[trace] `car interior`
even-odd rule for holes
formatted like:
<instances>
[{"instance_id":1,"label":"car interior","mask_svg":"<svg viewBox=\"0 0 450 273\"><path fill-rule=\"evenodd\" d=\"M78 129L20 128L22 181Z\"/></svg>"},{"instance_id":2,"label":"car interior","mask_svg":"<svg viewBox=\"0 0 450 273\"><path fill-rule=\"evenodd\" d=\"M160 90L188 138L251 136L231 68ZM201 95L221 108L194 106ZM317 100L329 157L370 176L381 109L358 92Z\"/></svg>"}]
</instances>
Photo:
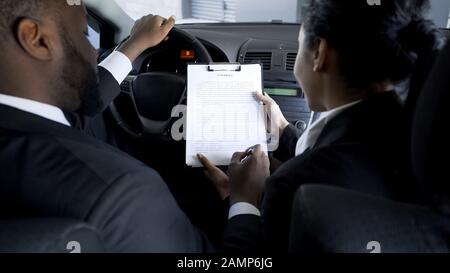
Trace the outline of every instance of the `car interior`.
<instances>
[{"instance_id":1,"label":"car interior","mask_svg":"<svg viewBox=\"0 0 450 273\"><path fill-rule=\"evenodd\" d=\"M248 22L222 22L196 21L177 24L170 34L168 40L153 48L147 50L134 62L132 71L121 85L121 93L108 108L91 129L94 135L105 142L115 145L157 171L165 181L180 206L195 226L204 232L212 242L221 242L223 220L217 212L225 209L221 200L214 187L205 176L202 169L189 167L185 163L186 141L173 138L170 132L175 122L186 115L184 111L173 111L174 107L187 104L187 65L194 63L224 63L261 64L263 71L263 90L277 102L288 121L303 132L318 116L309 109L306 99L293 73L298 49L298 38L301 22L285 22L276 18L262 22L252 19ZM400 203L352 191L327 186L307 185L300 188L297 193L293 211L289 251L295 253L314 250L319 253L338 252L355 252L368 253L373 250L366 245L376 233L382 242L382 252L428 252L436 248L443 252L450 251L450 218L425 206ZM80 242L83 246L83 252L102 252L103 248L96 230L87 224L73 219L47 219L0 220L0 252L31 252L35 253L62 252L77 252L77 243L68 248L67 242ZM439 57L426 84L416 102L427 114L415 112L411 141L414 145L411 155L423 158L412 162L414 169L424 168L423 160L434 162L435 172L445 174L436 155L439 151L423 152L424 147L429 147L433 139L424 136L423 131L428 130L436 134L437 129L423 121L423 114L430 119L440 119L444 125L442 114L444 110L427 100L428 95L445 102L448 98L448 84L438 82L449 81L445 74L450 68L439 62L439 58L448 58L449 43ZM86 0L92 41L97 50L99 63L127 39L134 22L120 1L106 1ZM399 84L397 92L406 102L409 89ZM428 177L416 177L425 190L434 185L427 185ZM440 24L441 32L450 37L450 26ZM447 25L450 9L450 3L447 10Z\"/></svg>"}]
</instances>

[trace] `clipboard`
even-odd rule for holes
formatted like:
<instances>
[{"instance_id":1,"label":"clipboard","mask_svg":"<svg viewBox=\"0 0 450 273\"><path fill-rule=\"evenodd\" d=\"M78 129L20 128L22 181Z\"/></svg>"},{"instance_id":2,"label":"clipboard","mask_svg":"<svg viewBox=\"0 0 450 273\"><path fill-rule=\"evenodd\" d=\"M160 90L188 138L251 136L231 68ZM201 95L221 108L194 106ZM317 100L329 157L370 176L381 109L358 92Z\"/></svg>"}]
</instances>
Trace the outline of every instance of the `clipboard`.
<instances>
[{"instance_id":1,"label":"clipboard","mask_svg":"<svg viewBox=\"0 0 450 273\"><path fill-rule=\"evenodd\" d=\"M241 72L242 70L242 65L239 63L216 63L214 64L209 64L208 66L208 70L209 72L220 71L228 71Z\"/></svg>"},{"instance_id":2,"label":"clipboard","mask_svg":"<svg viewBox=\"0 0 450 273\"><path fill-rule=\"evenodd\" d=\"M262 66L258 64L220 63L211 63L209 64L196 64L188 65L187 95L186 146L186 165L194 167L201 167L201 163L197 160L196 154L202 154L208 158L212 164L219 166L229 165L232 155L236 152L242 152L255 145L260 144L267 153L266 117L263 105L256 101L254 97L254 92L263 92L263 77Z\"/></svg>"}]
</instances>

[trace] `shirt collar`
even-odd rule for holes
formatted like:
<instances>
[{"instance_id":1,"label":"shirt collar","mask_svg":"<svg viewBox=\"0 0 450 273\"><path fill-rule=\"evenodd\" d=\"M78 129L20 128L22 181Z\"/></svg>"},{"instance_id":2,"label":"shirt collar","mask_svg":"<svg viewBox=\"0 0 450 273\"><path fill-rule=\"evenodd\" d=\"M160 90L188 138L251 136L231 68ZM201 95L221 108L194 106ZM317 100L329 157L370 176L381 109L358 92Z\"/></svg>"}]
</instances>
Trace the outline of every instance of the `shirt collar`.
<instances>
[{"instance_id":1,"label":"shirt collar","mask_svg":"<svg viewBox=\"0 0 450 273\"><path fill-rule=\"evenodd\" d=\"M27 99L3 94L0 94L0 104L8 106L27 112L64 125L71 127L70 123L65 116L62 110L52 105L47 104Z\"/></svg>"},{"instance_id":2,"label":"shirt collar","mask_svg":"<svg viewBox=\"0 0 450 273\"><path fill-rule=\"evenodd\" d=\"M327 123L332 119L338 115L342 112L351 107L361 102L363 100L358 100L341 106L325 112L322 112L318 120L325 119L326 119L326 122L324 123Z\"/></svg>"}]
</instances>

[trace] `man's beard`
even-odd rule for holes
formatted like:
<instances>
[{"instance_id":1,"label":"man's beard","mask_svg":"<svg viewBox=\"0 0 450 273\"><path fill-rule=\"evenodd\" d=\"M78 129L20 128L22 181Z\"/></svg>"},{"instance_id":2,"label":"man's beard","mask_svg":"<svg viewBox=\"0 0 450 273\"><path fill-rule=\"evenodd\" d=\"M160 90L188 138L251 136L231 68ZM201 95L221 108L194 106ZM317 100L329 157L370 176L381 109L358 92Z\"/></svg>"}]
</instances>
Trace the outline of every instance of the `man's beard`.
<instances>
[{"instance_id":1,"label":"man's beard","mask_svg":"<svg viewBox=\"0 0 450 273\"><path fill-rule=\"evenodd\" d=\"M60 94L66 98L62 98L66 107L66 111L76 112L81 115L88 116L94 116L100 113L105 108L100 93L97 72L75 47L63 36L63 44L65 56L62 66L61 73L59 79L61 87L64 88L64 92Z\"/></svg>"}]
</instances>

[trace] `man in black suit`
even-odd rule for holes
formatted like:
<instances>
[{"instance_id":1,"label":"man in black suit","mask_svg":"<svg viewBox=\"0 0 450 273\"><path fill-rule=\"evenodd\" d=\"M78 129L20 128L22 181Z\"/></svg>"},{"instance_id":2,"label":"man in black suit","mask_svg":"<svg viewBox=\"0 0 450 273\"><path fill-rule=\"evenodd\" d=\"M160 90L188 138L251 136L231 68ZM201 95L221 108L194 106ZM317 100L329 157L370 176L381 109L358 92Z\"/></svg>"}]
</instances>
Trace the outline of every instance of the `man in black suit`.
<instances>
[{"instance_id":1,"label":"man in black suit","mask_svg":"<svg viewBox=\"0 0 450 273\"><path fill-rule=\"evenodd\" d=\"M180 209L158 173L126 154L88 135L80 129L85 128L86 117L97 115L119 94L119 83L129 73L120 64L127 66L147 48L157 45L164 39L174 24L174 19L165 20L157 16L148 16L137 22L131 34L131 38L97 69L101 84L98 89L96 52L87 39L87 14L84 6L70 6L59 0L1 0L0 5L0 33L2 37L0 57L0 141L0 218L40 217L59 217L83 220L97 229L107 252L202 252L210 249L208 242ZM82 118L67 119L63 112L73 113Z\"/></svg>"}]
</instances>

